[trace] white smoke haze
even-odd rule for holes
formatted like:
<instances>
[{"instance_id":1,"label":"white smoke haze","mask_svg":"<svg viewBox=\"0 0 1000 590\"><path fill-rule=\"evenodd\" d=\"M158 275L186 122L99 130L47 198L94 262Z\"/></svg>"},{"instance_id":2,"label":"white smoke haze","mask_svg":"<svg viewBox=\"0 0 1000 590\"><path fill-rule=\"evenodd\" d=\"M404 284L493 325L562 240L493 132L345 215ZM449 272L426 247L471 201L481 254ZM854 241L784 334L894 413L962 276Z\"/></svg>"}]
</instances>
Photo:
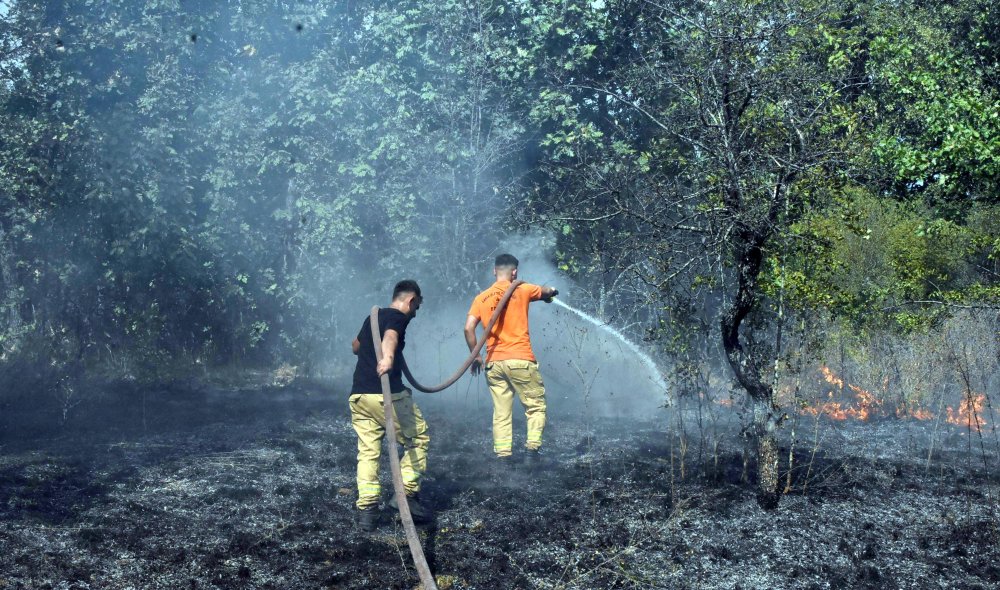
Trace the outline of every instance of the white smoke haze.
<instances>
[{"instance_id":1,"label":"white smoke haze","mask_svg":"<svg viewBox=\"0 0 1000 590\"><path fill-rule=\"evenodd\" d=\"M596 325L557 305L535 302L529 308L529 325L533 349L538 360L552 419L558 420L558 414L564 412L610 417L627 416L652 416L666 403L667 395L662 377L609 327ZM468 355L463 329L472 299L478 291L466 294L425 291L425 304L407 330L406 359L415 377L425 385L434 385L449 377ZM509 252L519 259L519 278L531 283L556 287L560 293L558 298L572 305L576 285L550 262L554 239L543 232L507 237L498 253ZM473 378L467 374L445 392L420 397L420 403L430 409L441 404L448 409L489 410L491 402L483 375ZM491 259L482 263L478 290L486 289L493 281Z\"/></svg>"}]
</instances>

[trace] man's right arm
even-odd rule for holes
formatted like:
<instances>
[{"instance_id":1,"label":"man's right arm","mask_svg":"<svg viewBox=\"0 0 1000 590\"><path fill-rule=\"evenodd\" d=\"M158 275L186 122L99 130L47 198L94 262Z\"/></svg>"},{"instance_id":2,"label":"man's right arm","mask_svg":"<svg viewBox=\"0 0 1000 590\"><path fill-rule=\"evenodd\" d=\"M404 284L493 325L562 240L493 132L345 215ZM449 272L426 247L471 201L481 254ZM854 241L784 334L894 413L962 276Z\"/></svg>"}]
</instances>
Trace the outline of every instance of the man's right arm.
<instances>
[{"instance_id":1,"label":"man's right arm","mask_svg":"<svg viewBox=\"0 0 1000 590\"><path fill-rule=\"evenodd\" d=\"M392 328L386 329L382 337L382 360L377 363L376 372L378 376L388 373L393 367L395 354L399 339L399 332Z\"/></svg>"},{"instance_id":2,"label":"man's right arm","mask_svg":"<svg viewBox=\"0 0 1000 590\"><path fill-rule=\"evenodd\" d=\"M476 328L480 322L480 320L476 315L468 315L464 330L465 339L469 348L470 352L474 350L477 343ZM473 375L477 375L480 371L482 366L482 360L477 356L471 366L471 371Z\"/></svg>"}]
</instances>

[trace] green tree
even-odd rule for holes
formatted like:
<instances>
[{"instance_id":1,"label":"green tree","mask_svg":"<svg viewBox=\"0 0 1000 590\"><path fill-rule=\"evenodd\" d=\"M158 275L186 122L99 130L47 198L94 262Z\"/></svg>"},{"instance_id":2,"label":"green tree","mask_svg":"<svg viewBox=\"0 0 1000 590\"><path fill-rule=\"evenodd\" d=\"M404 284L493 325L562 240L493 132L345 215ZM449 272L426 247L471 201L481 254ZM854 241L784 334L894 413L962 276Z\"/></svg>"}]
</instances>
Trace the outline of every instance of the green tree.
<instances>
[{"instance_id":1,"label":"green tree","mask_svg":"<svg viewBox=\"0 0 1000 590\"><path fill-rule=\"evenodd\" d=\"M337 319L355 307L358 291L381 292L396 279L435 260L441 287L464 290L474 275L471 262L484 259L497 242L504 206L497 187L508 183L519 164L512 157L525 131L517 113L524 101L506 62L515 50L503 4L453 2L325 2L291 6L281 2L225 2L193 7L167 0L139 4L112 0L84 3L21 1L11 9L2 29L4 134L0 150L0 171L5 181L0 257L6 344L32 330L44 342L57 333L75 364L140 364L154 371L172 357L212 363L267 363L279 358L312 364L341 349L344 335Z\"/></svg>"},{"instance_id":2,"label":"green tree","mask_svg":"<svg viewBox=\"0 0 1000 590\"><path fill-rule=\"evenodd\" d=\"M1000 12L993 3L972 0L943 3L912 2L879 4L866 25L871 32L867 64L873 83L867 97L871 102L868 110L876 119L875 157L893 180L903 185L901 189L937 202L944 215L960 214L969 202L981 200L997 201L1000 173L1000 89L998 74L996 31L1000 28Z\"/></svg>"},{"instance_id":3,"label":"green tree","mask_svg":"<svg viewBox=\"0 0 1000 590\"><path fill-rule=\"evenodd\" d=\"M766 327L762 275L767 252L781 247L791 226L810 206L806 185L832 169L856 127L844 99L861 84L849 58L856 42L849 9L805 2L729 2L649 5L631 18L604 18L605 36L631 35L626 44L636 48L638 56L613 73L596 68L589 78L573 77L543 96L561 129L547 136L555 158L574 160L572 169L586 179L578 187L591 198L576 199L584 208L559 200L557 210L574 211L578 220L612 217L623 220L623 248L630 248L652 295L664 304L676 298L678 310L689 304L678 283L697 289L707 289L723 297L717 327L722 349L738 383L748 394L751 418L747 431L758 458L758 499L763 507L775 507L778 500L778 460L775 433L785 413L775 404L773 386L763 363L769 353L756 332ZM607 96L613 106L607 112L638 133L608 134L591 121L599 95ZM600 157L578 153L595 149ZM612 5L607 14L624 14ZM580 91L591 95L574 101Z\"/></svg>"}]
</instances>

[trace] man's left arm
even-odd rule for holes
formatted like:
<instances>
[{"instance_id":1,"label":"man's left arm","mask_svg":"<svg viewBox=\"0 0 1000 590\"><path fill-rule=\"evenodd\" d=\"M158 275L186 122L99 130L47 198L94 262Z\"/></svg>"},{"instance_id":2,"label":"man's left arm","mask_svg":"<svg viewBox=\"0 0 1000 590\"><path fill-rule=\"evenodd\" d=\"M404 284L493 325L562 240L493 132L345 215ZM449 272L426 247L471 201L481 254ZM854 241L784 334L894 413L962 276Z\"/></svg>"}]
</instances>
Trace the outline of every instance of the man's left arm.
<instances>
[{"instance_id":1,"label":"man's left arm","mask_svg":"<svg viewBox=\"0 0 1000 590\"><path fill-rule=\"evenodd\" d=\"M476 328L480 322L479 317L470 313L467 318L464 330L465 339L471 353L475 348L477 343ZM477 375L480 371L482 367L482 362L478 355L471 365L471 371L472 375Z\"/></svg>"}]
</instances>

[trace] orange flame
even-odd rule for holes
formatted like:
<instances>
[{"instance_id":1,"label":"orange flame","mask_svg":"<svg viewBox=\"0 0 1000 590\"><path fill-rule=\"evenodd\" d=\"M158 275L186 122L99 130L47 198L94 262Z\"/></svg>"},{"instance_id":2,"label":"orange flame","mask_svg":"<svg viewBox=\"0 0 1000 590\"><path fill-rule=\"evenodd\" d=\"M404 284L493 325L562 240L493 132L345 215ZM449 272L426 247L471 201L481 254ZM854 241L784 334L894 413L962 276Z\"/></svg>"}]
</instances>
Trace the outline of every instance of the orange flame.
<instances>
[{"instance_id":1,"label":"orange flame","mask_svg":"<svg viewBox=\"0 0 1000 590\"><path fill-rule=\"evenodd\" d=\"M922 421L931 420L935 418L935 414L928 410L917 405L913 405L912 407L906 406L897 407L896 414L898 418L910 418Z\"/></svg>"},{"instance_id":2,"label":"orange flame","mask_svg":"<svg viewBox=\"0 0 1000 590\"><path fill-rule=\"evenodd\" d=\"M819 368L824 381L838 389L848 388L854 395L854 401L836 401L834 390L827 391L828 401L803 406L798 409L801 414L813 416L826 415L831 419L841 421L853 418L857 420L866 421L877 416L889 416L893 414L892 408L887 408L881 399L871 392L852 384L847 384L828 367L824 366ZM947 416L946 421L951 424L980 431L988 424L982 415L988 401L985 394L972 392L966 395L957 408L946 407ZM894 413L897 418L925 421L935 419L938 415L916 403L905 402L896 408ZM889 387L888 378L882 381L882 391L888 391ZM732 400L716 400L721 405L730 405Z\"/></svg>"},{"instance_id":3,"label":"orange flame","mask_svg":"<svg viewBox=\"0 0 1000 590\"><path fill-rule=\"evenodd\" d=\"M974 394L970 392L960 403L957 411L950 406L946 408L947 414L946 420L948 423L980 431L986 423L982 416L986 401L986 394Z\"/></svg>"},{"instance_id":4,"label":"orange flame","mask_svg":"<svg viewBox=\"0 0 1000 590\"><path fill-rule=\"evenodd\" d=\"M856 413L857 418L863 421L867 421L876 411L881 404L872 393L853 385L847 385L856 395L858 402L858 407Z\"/></svg>"},{"instance_id":5,"label":"orange flame","mask_svg":"<svg viewBox=\"0 0 1000 590\"><path fill-rule=\"evenodd\" d=\"M820 404L809 406L805 406L800 409L803 414L814 416L824 414L835 420L845 420L849 415L840 402L829 401ZM833 398L833 393L829 392L829 397Z\"/></svg>"},{"instance_id":6,"label":"orange flame","mask_svg":"<svg viewBox=\"0 0 1000 590\"><path fill-rule=\"evenodd\" d=\"M834 392L830 391L828 395L832 400L816 406L807 406L802 409L803 413L814 416L824 414L835 420L844 420L851 418L866 421L871 417L876 414L881 404L874 394L857 386L848 384L847 386L855 395L857 401L856 406L846 406L840 402L833 401ZM823 366L820 370L826 382L839 388L843 388L845 383L842 379L838 377L827 367Z\"/></svg>"},{"instance_id":7,"label":"orange flame","mask_svg":"<svg viewBox=\"0 0 1000 590\"><path fill-rule=\"evenodd\" d=\"M866 421L875 416L885 416L890 415L883 403L874 393L852 384L846 384L847 389L854 393L855 399L853 404L834 401L834 391L827 392L830 400L821 404L802 408L802 413L815 416L820 414L824 414L835 420L845 420L849 418ZM911 418L919 420L927 420L935 418L933 413L918 406L896 408L896 415L901 418ZM826 382L838 388L843 388L845 384L844 380L840 378L828 367L824 366L819 369ZM882 384L883 390L888 390L888 380L884 380Z\"/></svg>"},{"instance_id":8,"label":"orange flame","mask_svg":"<svg viewBox=\"0 0 1000 590\"><path fill-rule=\"evenodd\" d=\"M839 387L843 387L844 383L842 379L838 378L828 367L824 366L820 369L823 374L826 381L833 385Z\"/></svg>"}]
</instances>

